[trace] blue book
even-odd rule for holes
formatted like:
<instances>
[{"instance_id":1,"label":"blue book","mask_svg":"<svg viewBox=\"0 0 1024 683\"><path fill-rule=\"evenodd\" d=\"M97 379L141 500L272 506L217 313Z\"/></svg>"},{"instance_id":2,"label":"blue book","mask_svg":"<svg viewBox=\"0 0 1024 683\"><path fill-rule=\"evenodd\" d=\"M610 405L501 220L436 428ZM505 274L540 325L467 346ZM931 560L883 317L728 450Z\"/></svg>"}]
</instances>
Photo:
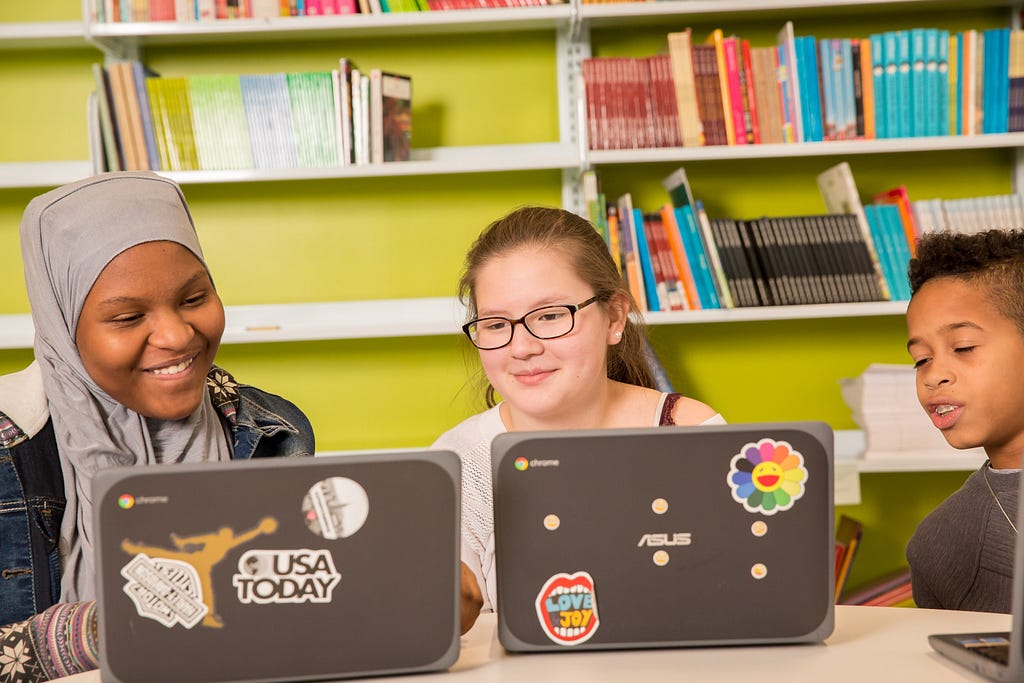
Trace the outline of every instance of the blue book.
<instances>
[{"instance_id":1,"label":"blue book","mask_svg":"<svg viewBox=\"0 0 1024 683\"><path fill-rule=\"evenodd\" d=\"M844 116L840 118L845 121L845 139L856 139L858 130L857 121L857 109L854 91L854 60L852 42L848 37L839 40L839 47L841 52L842 64L839 82L841 86L841 94L840 99Z\"/></svg>"},{"instance_id":2,"label":"blue book","mask_svg":"<svg viewBox=\"0 0 1024 683\"><path fill-rule=\"evenodd\" d=\"M896 47L897 77L897 94L896 99L898 103L896 120L897 132L896 137L909 137L912 133L912 95L910 31L895 31Z\"/></svg>"},{"instance_id":3,"label":"blue book","mask_svg":"<svg viewBox=\"0 0 1024 683\"><path fill-rule=\"evenodd\" d=\"M996 29L983 30L978 39L983 42L982 56L983 66L982 83L978 85L982 88L982 133L987 134L994 132L994 123L995 119L994 111L995 75L996 73L994 51Z\"/></svg>"},{"instance_id":4,"label":"blue book","mask_svg":"<svg viewBox=\"0 0 1024 683\"><path fill-rule=\"evenodd\" d=\"M805 136L805 142L818 142L823 140L823 127L821 105L821 94L819 84L819 72L816 46L817 42L814 36L797 37L798 51L798 73L800 77L801 109L803 116L803 121L808 128L808 132Z\"/></svg>"},{"instance_id":5,"label":"blue book","mask_svg":"<svg viewBox=\"0 0 1024 683\"><path fill-rule=\"evenodd\" d=\"M925 29L914 28L908 32L910 73L909 78L910 105L907 114L909 125L909 136L917 137L926 135L929 111L928 106L928 92L926 62Z\"/></svg>"},{"instance_id":6,"label":"blue book","mask_svg":"<svg viewBox=\"0 0 1024 683\"><path fill-rule=\"evenodd\" d=\"M821 67L821 77L823 112L823 139L828 140L838 139L838 120L842 117L838 116L837 70L840 66L838 62L840 57L832 49L833 40L823 39L818 42L819 56Z\"/></svg>"},{"instance_id":7,"label":"blue book","mask_svg":"<svg viewBox=\"0 0 1024 683\"><path fill-rule=\"evenodd\" d=\"M950 35L948 31L937 30L937 72L936 79L938 91L938 107L939 115L935 135L949 135L953 118L950 114L950 87L951 87L949 66L950 62Z\"/></svg>"},{"instance_id":8,"label":"blue book","mask_svg":"<svg viewBox=\"0 0 1024 683\"><path fill-rule=\"evenodd\" d=\"M898 206L894 204L882 204L875 207L883 218L883 223L894 254L894 291L899 292L899 300L909 300L911 295L908 274L909 261L911 257L909 245L906 239Z\"/></svg>"},{"instance_id":9,"label":"blue book","mask_svg":"<svg viewBox=\"0 0 1024 683\"><path fill-rule=\"evenodd\" d=\"M897 44L898 40L897 32L890 31L883 34L884 92L885 98L885 109L884 115L886 138L895 138L900 137L900 98L898 52Z\"/></svg>"},{"instance_id":10,"label":"blue book","mask_svg":"<svg viewBox=\"0 0 1024 683\"><path fill-rule=\"evenodd\" d=\"M886 122L887 113L886 96L885 66L883 58L883 36L879 34L872 34L869 38L871 54L871 74L874 98L875 135L878 140L889 137Z\"/></svg>"},{"instance_id":11,"label":"blue book","mask_svg":"<svg viewBox=\"0 0 1024 683\"><path fill-rule=\"evenodd\" d=\"M879 205L865 205L864 209L871 235L879 261L890 295L890 300L902 300L903 292L898 282L897 258L893 252L893 246L883 223L884 218L878 214Z\"/></svg>"},{"instance_id":12,"label":"blue book","mask_svg":"<svg viewBox=\"0 0 1024 683\"><path fill-rule=\"evenodd\" d=\"M1003 133L1008 132L1009 94L1009 62L1010 28L1000 28L999 33L999 59L998 86L999 100L997 106L997 124L998 132Z\"/></svg>"},{"instance_id":13,"label":"blue book","mask_svg":"<svg viewBox=\"0 0 1024 683\"><path fill-rule=\"evenodd\" d=\"M964 48L965 34L961 32L957 37L956 71L957 79L955 90L955 101L956 105L955 120L955 131L951 134L958 135L963 135L963 89L962 84L965 78L964 73L965 64L964 61Z\"/></svg>"},{"instance_id":14,"label":"blue book","mask_svg":"<svg viewBox=\"0 0 1024 683\"><path fill-rule=\"evenodd\" d=\"M721 307L715 287L714 278L704 249L696 216L692 207L688 205L672 209L676 215L676 222L679 228L690 269L693 275L702 309L713 309Z\"/></svg>"},{"instance_id":15,"label":"blue book","mask_svg":"<svg viewBox=\"0 0 1024 683\"><path fill-rule=\"evenodd\" d=\"M151 107L145 82L147 77L158 77L160 75L136 60L131 62L131 68L133 83L138 101L141 123L149 169L154 170L161 170L158 147L156 141Z\"/></svg>"},{"instance_id":16,"label":"blue book","mask_svg":"<svg viewBox=\"0 0 1024 683\"><path fill-rule=\"evenodd\" d=\"M657 289L657 285L651 261L651 253L644 230L642 209L633 208L630 222L635 238L638 259L640 263L645 295L647 300L647 307L649 311L659 311L663 310L660 304Z\"/></svg>"}]
</instances>

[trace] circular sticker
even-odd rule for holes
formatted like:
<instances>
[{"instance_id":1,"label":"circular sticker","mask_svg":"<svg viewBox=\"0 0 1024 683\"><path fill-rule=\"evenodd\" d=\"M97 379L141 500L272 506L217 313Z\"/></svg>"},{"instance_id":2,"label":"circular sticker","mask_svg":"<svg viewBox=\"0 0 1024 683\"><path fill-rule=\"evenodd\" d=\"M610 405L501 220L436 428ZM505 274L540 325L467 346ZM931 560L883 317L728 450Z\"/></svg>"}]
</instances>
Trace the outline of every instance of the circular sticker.
<instances>
[{"instance_id":1,"label":"circular sticker","mask_svg":"<svg viewBox=\"0 0 1024 683\"><path fill-rule=\"evenodd\" d=\"M666 551L662 550L657 550L653 555L653 561L656 566L662 567L666 565L669 561L669 555Z\"/></svg>"},{"instance_id":2,"label":"circular sticker","mask_svg":"<svg viewBox=\"0 0 1024 683\"><path fill-rule=\"evenodd\" d=\"M763 537L767 533L768 529L767 524L763 520L759 520L754 522L751 526L751 533L756 537Z\"/></svg>"},{"instance_id":3,"label":"circular sticker","mask_svg":"<svg viewBox=\"0 0 1024 683\"><path fill-rule=\"evenodd\" d=\"M368 515L369 506L366 492L356 481L342 477L332 477L316 483L303 498L302 510L306 526L313 532L329 540L349 537L357 532L363 525Z\"/></svg>"},{"instance_id":4,"label":"circular sticker","mask_svg":"<svg viewBox=\"0 0 1024 683\"><path fill-rule=\"evenodd\" d=\"M651 505L652 511L657 514L665 514L668 509L668 503L666 499L662 498L656 498Z\"/></svg>"},{"instance_id":5,"label":"circular sticker","mask_svg":"<svg viewBox=\"0 0 1024 683\"><path fill-rule=\"evenodd\" d=\"M549 514L544 518L543 523L545 528L552 531L558 529L560 525L560 519L557 515L553 514Z\"/></svg>"},{"instance_id":6,"label":"circular sticker","mask_svg":"<svg viewBox=\"0 0 1024 683\"><path fill-rule=\"evenodd\" d=\"M762 563L757 563L752 566L751 571L751 575L756 579L762 579L766 577L767 570L766 566Z\"/></svg>"}]
</instances>

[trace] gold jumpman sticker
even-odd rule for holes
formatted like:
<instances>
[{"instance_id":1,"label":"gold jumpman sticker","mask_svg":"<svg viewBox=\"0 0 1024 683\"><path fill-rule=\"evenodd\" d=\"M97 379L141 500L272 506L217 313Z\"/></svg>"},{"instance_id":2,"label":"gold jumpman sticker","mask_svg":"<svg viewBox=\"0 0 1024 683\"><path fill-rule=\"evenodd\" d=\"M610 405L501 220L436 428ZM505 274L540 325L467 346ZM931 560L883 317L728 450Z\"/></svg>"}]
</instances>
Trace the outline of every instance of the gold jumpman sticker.
<instances>
[{"instance_id":1,"label":"gold jumpman sticker","mask_svg":"<svg viewBox=\"0 0 1024 683\"><path fill-rule=\"evenodd\" d=\"M144 553L152 557L176 560L190 564L196 571L199 576L203 602L209 609L202 623L205 627L220 628L224 625L214 608L214 595L211 577L214 566L224 559L230 550L255 538L260 535L274 533L277 528L276 518L264 517L254 529L236 535L230 527L223 527L217 532L184 537L171 533L170 538L177 550L172 550L124 540L121 545L122 549L131 554ZM196 549L190 550L190 546L200 546Z\"/></svg>"}]
</instances>

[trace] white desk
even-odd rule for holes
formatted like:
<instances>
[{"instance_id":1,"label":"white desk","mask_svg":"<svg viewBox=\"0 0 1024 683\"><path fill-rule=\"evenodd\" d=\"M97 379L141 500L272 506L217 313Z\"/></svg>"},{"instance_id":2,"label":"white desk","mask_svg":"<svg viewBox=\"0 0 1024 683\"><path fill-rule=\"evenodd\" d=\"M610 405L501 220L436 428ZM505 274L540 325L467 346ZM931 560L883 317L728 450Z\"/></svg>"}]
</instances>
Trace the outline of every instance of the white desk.
<instances>
[{"instance_id":1,"label":"white desk","mask_svg":"<svg viewBox=\"0 0 1024 683\"><path fill-rule=\"evenodd\" d=\"M485 614L462 640L460 658L448 673L380 678L383 682L433 680L458 683L520 682L525 683L585 681L591 683L650 681L744 682L759 683L813 681L870 683L896 681L939 683L943 681L978 681L983 680L932 651L927 641L928 633L1010 630L1009 615L902 608L836 606L836 628L824 645L788 645L753 647L732 647L528 654L507 654L497 641L495 614ZM61 679L67 683L99 683L98 671Z\"/></svg>"}]
</instances>

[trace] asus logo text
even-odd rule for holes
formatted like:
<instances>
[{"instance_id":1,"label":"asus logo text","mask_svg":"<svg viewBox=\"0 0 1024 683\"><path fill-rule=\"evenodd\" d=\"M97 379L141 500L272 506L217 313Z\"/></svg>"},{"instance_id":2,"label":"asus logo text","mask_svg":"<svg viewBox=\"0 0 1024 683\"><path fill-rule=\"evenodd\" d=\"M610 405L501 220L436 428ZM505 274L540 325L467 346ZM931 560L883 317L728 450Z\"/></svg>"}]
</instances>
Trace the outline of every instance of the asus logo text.
<instances>
[{"instance_id":1,"label":"asus logo text","mask_svg":"<svg viewBox=\"0 0 1024 683\"><path fill-rule=\"evenodd\" d=\"M641 547L646 546L650 547L671 546L688 546L692 543L691 533L687 532L678 532L673 534L663 533L648 533L643 535L637 545L637 547Z\"/></svg>"}]
</instances>

